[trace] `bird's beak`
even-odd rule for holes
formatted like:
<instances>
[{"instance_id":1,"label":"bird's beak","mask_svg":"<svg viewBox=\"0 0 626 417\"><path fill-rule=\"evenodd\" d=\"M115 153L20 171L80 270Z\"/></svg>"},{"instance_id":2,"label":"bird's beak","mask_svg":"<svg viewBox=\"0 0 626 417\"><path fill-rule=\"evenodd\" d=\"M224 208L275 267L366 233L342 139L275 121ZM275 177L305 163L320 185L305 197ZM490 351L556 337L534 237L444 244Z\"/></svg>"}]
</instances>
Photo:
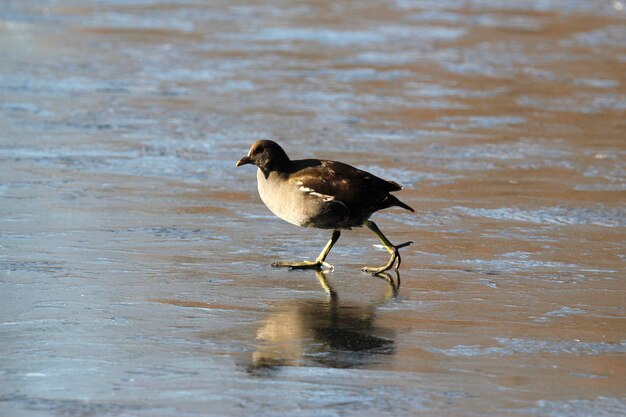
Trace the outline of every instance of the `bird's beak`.
<instances>
[{"instance_id":1,"label":"bird's beak","mask_svg":"<svg viewBox=\"0 0 626 417\"><path fill-rule=\"evenodd\" d=\"M245 156L239 160L236 164L236 167L240 167L239 166L252 163L252 161L250 157L249 156Z\"/></svg>"}]
</instances>

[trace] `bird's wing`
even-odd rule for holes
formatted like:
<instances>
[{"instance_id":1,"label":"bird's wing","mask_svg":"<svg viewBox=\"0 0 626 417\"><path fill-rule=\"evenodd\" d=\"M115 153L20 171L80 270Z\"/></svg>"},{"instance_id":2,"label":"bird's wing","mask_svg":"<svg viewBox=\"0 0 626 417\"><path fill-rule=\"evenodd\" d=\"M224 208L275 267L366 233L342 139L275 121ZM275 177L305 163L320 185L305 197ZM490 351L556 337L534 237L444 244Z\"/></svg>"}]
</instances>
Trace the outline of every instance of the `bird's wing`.
<instances>
[{"instance_id":1,"label":"bird's wing","mask_svg":"<svg viewBox=\"0 0 626 417\"><path fill-rule=\"evenodd\" d=\"M295 170L291 175L291 181L304 192L325 198L329 201L334 200L342 202L353 211L374 211L390 206L388 198L390 192L399 190L403 187L394 182L387 181L367 172L343 163L335 161L327 161L303 160L301 161L293 161Z\"/></svg>"}]
</instances>

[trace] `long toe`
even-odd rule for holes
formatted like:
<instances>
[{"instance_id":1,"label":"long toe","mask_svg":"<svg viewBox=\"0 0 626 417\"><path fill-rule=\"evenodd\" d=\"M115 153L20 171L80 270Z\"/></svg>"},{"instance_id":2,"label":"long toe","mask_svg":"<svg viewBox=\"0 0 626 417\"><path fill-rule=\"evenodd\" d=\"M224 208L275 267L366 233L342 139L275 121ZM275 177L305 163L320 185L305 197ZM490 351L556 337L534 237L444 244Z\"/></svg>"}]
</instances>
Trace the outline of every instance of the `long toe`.
<instances>
[{"instance_id":1,"label":"long toe","mask_svg":"<svg viewBox=\"0 0 626 417\"><path fill-rule=\"evenodd\" d=\"M328 268L332 270L334 267L326 262L314 261L302 261L298 262L275 262L270 265L273 267L282 268L299 269L314 269L321 270L323 266Z\"/></svg>"},{"instance_id":2,"label":"long toe","mask_svg":"<svg viewBox=\"0 0 626 417\"><path fill-rule=\"evenodd\" d=\"M372 267L366 266L361 269L362 272L366 272L369 273L373 275L377 275L384 272L392 268L390 266Z\"/></svg>"},{"instance_id":3,"label":"long toe","mask_svg":"<svg viewBox=\"0 0 626 417\"><path fill-rule=\"evenodd\" d=\"M364 272L367 272L372 274L375 275L388 270L391 269L399 258L399 253L397 249L391 255L390 259L389 260L386 265L379 267L371 267L367 266L360 269Z\"/></svg>"},{"instance_id":4,"label":"long toe","mask_svg":"<svg viewBox=\"0 0 626 417\"><path fill-rule=\"evenodd\" d=\"M394 269L395 270L397 271L400 267L401 263L401 257L398 251L397 254L396 259L394 263L395 264Z\"/></svg>"}]
</instances>

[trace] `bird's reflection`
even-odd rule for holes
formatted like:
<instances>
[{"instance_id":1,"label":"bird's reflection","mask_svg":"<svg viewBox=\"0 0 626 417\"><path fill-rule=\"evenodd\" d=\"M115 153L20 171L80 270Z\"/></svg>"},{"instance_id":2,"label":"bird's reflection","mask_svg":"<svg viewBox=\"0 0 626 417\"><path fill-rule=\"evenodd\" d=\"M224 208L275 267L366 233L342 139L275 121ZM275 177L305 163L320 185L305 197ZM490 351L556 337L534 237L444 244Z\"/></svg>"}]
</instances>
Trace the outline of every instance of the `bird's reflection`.
<instances>
[{"instance_id":1,"label":"bird's reflection","mask_svg":"<svg viewBox=\"0 0 626 417\"><path fill-rule=\"evenodd\" d=\"M268 374L282 366L321 366L337 368L346 368L363 366L383 359L394 352L393 334L391 330L376 326L376 308L398 294L399 274L394 281L388 273L379 276L388 281L389 286L380 302L366 306L340 302L338 294L329 283L325 273L317 270L316 274L321 286L328 295L327 300L315 300L295 301L276 308L259 325L256 336L257 346L248 361L247 370L253 374Z\"/></svg>"}]
</instances>

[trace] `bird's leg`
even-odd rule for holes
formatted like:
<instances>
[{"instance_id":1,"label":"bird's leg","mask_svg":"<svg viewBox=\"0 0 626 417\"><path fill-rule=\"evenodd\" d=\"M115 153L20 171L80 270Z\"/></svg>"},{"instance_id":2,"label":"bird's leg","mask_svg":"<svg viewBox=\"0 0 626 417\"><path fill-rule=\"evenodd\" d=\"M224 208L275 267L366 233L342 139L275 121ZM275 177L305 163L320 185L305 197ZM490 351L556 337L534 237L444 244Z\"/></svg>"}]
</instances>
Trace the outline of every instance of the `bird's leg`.
<instances>
[{"instance_id":1,"label":"bird's leg","mask_svg":"<svg viewBox=\"0 0 626 417\"><path fill-rule=\"evenodd\" d=\"M362 271L371 273L375 275L388 270L395 266L396 271L400 267L401 259L399 252L400 248L407 246L414 242L410 241L397 245L393 245L380 230L374 222L367 219L364 224L377 235L379 239L387 250L391 255L389 261L384 266L378 267L363 267Z\"/></svg>"},{"instance_id":2,"label":"bird's leg","mask_svg":"<svg viewBox=\"0 0 626 417\"><path fill-rule=\"evenodd\" d=\"M334 267L326 262L325 261L328 254L336 242L339 238L341 234L339 230L334 230L331 238L326 245L315 261L287 262L278 262L272 263L272 267L287 267L293 269L321 269L322 265L332 270Z\"/></svg>"}]
</instances>

